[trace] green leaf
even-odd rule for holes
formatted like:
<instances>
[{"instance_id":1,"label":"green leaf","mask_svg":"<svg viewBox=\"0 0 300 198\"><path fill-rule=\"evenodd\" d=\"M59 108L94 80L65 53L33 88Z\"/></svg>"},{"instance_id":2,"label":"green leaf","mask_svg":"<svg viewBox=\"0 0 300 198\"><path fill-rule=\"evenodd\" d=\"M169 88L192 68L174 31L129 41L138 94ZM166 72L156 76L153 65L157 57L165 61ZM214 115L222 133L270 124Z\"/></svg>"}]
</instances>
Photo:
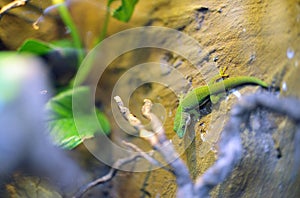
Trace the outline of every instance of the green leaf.
<instances>
[{"instance_id":1,"label":"green leaf","mask_svg":"<svg viewBox=\"0 0 300 198\"><path fill-rule=\"evenodd\" d=\"M110 6L111 3L117 0L108 0L108 5Z\"/></svg>"},{"instance_id":2,"label":"green leaf","mask_svg":"<svg viewBox=\"0 0 300 198\"><path fill-rule=\"evenodd\" d=\"M113 13L113 17L119 20L124 22L128 22L130 19L133 13L135 5L137 4L138 0L122 0L122 3L120 7L116 9ZM108 2L108 6L109 5L115 0L111 0Z\"/></svg>"},{"instance_id":3,"label":"green leaf","mask_svg":"<svg viewBox=\"0 0 300 198\"><path fill-rule=\"evenodd\" d=\"M67 149L72 149L79 145L85 139L92 138L98 133L105 134L109 134L110 130L110 126L106 116L97 109L96 110L94 105L89 105L90 100L91 100L89 87L83 86L76 88L72 89L62 92L56 96L51 99L46 105L47 117L47 126L54 144ZM76 109L76 123L73 114L73 108L72 103L73 97L75 97L81 101L80 109ZM99 123L95 123L92 121L95 114L93 112L95 108L97 119ZM80 134L76 126L85 126L80 128ZM102 127L100 129L98 124Z\"/></svg>"},{"instance_id":4,"label":"green leaf","mask_svg":"<svg viewBox=\"0 0 300 198\"><path fill-rule=\"evenodd\" d=\"M19 52L27 52L32 53L38 55L43 55L48 53L56 49L55 46L48 43L32 39L29 39L25 41L18 49Z\"/></svg>"},{"instance_id":5,"label":"green leaf","mask_svg":"<svg viewBox=\"0 0 300 198\"><path fill-rule=\"evenodd\" d=\"M53 47L53 45L57 47L58 48L66 48L73 49L75 48L71 40L65 39L61 39L63 40L59 40L53 41L50 43Z\"/></svg>"},{"instance_id":6,"label":"green leaf","mask_svg":"<svg viewBox=\"0 0 300 198\"><path fill-rule=\"evenodd\" d=\"M44 55L49 53L50 52L55 50L67 53L74 48L69 40L63 40L55 41L51 43L49 43L33 39L28 39L18 48L18 52L22 52L31 53L37 55Z\"/></svg>"}]
</instances>

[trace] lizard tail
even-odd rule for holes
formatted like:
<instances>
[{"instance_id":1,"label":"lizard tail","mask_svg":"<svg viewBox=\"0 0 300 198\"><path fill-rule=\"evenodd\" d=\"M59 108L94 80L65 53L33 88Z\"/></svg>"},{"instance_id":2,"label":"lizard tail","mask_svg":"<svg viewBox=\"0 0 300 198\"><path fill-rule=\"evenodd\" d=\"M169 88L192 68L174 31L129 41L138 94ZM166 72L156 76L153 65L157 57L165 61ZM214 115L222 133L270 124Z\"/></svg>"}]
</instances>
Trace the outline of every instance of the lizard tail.
<instances>
[{"instance_id":1,"label":"lizard tail","mask_svg":"<svg viewBox=\"0 0 300 198\"><path fill-rule=\"evenodd\" d=\"M270 86L267 83L255 77L243 76L239 76L237 77L229 78L224 80L218 83L224 83L224 87L226 87L226 89L230 89L244 84L252 84L259 85L264 88L268 88Z\"/></svg>"}]
</instances>

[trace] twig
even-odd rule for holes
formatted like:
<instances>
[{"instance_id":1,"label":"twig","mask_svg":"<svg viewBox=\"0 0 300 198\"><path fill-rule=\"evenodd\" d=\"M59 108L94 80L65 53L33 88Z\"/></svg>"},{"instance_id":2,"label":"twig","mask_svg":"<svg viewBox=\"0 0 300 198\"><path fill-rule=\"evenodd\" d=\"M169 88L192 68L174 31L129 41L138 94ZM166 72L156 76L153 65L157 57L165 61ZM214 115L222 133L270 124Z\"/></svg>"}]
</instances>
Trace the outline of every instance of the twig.
<instances>
[{"instance_id":1,"label":"twig","mask_svg":"<svg viewBox=\"0 0 300 198\"><path fill-rule=\"evenodd\" d=\"M141 137L145 137L150 136L154 133L150 131L149 131L145 129L144 125L142 125L141 121L134 116L134 115L130 113L129 109L125 107L120 97L118 96L114 97L114 98L123 116L129 123L132 126L138 131L139 131Z\"/></svg>"},{"instance_id":2,"label":"twig","mask_svg":"<svg viewBox=\"0 0 300 198\"><path fill-rule=\"evenodd\" d=\"M82 197L84 193L88 191L90 189L100 184L106 183L107 182L111 180L117 172L120 167L135 160L140 157L142 157L143 156L139 153L137 153L130 156L130 157L119 159L115 162L109 172L105 175L89 183L81 188L73 197L74 198L78 198Z\"/></svg>"},{"instance_id":3,"label":"twig","mask_svg":"<svg viewBox=\"0 0 300 198\"><path fill-rule=\"evenodd\" d=\"M24 6L25 4L29 2L29 0L16 0L12 2L7 4L8 5L3 6L0 10L0 18L1 16L1 15L10 10L14 8L21 7L19 6Z\"/></svg>"},{"instance_id":4,"label":"twig","mask_svg":"<svg viewBox=\"0 0 300 198\"><path fill-rule=\"evenodd\" d=\"M144 99L145 104L142 108L142 114L150 120L152 128L155 132L145 130L145 128L138 119L131 114L128 108L124 107L121 97L117 96L114 98L117 103L120 110L126 120L128 120L131 125L139 131L140 137L148 141L152 146L155 149L159 152L170 165L173 169L176 180L178 186L177 197L193 197L192 192L193 194L193 185L187 168L174 149L173 145L166 139L164 131L162 124L158 118L151 111L152 104L150 100Z\"/></svg>"},{"instance_id":5,"label":"twig","mask_svg":"<svg viewBox=\"0 0 300 198\"><path fill-rule=\"evenodd\" d=\"M147 154L134 144L124 141L122 141L124 145L128 146L129 147L137 152L144 158L150 162L152 164L156 166L161 167L166 170L174 174L173 170L172 170L168 168L164 167L165 166L158 161L149 155Z\"/></svg>"},{"instance_id":6,"label":"twig","mask_svg":"<svg viewBox=\"0 0 300 198\"><path fill-rule=\"evenodd\" d=\"M125 141L122 141L122 142L125 146L129 147L137 152L137 153L134 154L127 158L123 158L116 161L113 165L109 172L105 175L87 184L80 189L73 198L78 198L82 197L84 193L85 193L92 188L100 184L106 183L107 182L111 180L116 174L119 168L124 165L133 161L138 158L142 157L144 158L154 165L161 167L162 167L162 164L141 150L140 148L133 144ZM170 172L174 172L170 169L164 168L166 170Z\"/></svg>"},{"instance_id":7,"label":"twig","mask_svg":"<svg viewBox=\"0 0 300 198\"><path fill-rule=\"evenodd\" d=\"M178 154L175 150L172 143L166 138L164 129L162 124L156 115L151 112L152 104L151 100L145 99L144 104L142 108L142 114L150 120L152 128L155 133L154 138L148 138L149 144L150 142L153 147L158 150L158 151L170 165L173 169L175 174L178 187L177 193L177 197L193 197L193 184L191 179L187 168L183 161L180 159ZM153 139L157 139L154 142Z\"/></svg>"}]
</instances>

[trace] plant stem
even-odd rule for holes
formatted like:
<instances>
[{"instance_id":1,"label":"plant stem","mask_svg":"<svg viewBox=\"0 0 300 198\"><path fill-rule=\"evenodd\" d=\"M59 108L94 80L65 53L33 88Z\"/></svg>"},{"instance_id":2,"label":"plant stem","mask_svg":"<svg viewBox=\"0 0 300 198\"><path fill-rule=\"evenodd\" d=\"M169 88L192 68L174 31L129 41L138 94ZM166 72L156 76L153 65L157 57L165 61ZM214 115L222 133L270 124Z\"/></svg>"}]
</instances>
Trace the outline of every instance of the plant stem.
<instances>
[{"instance_id":1,"label":"plant stem","mask_svg":"<svg viewBox=\"0 0 300 198\"><path fill-rule=\"evenodd\" d=\"M66 5L64 1L62 0L52 0L53 4L57 4L59 13L63 21L70 31L74 44L75 47L78 51L78 63L77 67L79 67L84 57L84 54L81 42L80 36L75 24L74 23Z\"/></svg>"},{"instance_id":2,"label":"plant stem","mask_svg":"<svg viewBox=\"0 0 300 198\"><path fill-rule=\"evenodd\" d=\"M102 29L102 30L98 39L95 44L95 45L99 43L106 37L108 26L110 15L110 3L107 4L107 9L104 22Z\"/></svg>"},{"instance_id":3,"label":"plant stem","mask_svg":"<svg viewBox=\"0 0 300 198\"><path fill-rule=\"evenodd\" d=\"M76 78L76 84L79 85L83 83L89 74L91 69L92 69L92 63L94 56L93 58L89 57L84 64L85 66L85 67L81 69L80 73L77 73ZM103 40L106 36L108 26L110 15L110 2L111 4L110 0L107 5L107 9L105 18L103 26L101 32L99 36L95 41L94 46L95 46ZM73 85L75 81L75 76L69 83Z\"/></svg>"}]
</instances>

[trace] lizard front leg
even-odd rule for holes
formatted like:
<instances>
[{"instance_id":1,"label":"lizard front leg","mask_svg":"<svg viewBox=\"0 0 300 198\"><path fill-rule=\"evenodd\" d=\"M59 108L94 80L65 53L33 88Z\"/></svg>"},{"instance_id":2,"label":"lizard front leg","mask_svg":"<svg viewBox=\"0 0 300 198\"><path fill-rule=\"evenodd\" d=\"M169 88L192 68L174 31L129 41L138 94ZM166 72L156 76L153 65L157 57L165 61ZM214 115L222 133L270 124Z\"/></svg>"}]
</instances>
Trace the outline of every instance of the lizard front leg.
<instances>
[{"instance_id":1,"label":"lizard front leg","mask_svg":"<svg viewBox=\"0 0 300 198\"><path fill-rule=\"evenodd\" d=\"M226 74L227 67L223 67L225 68L220 69L219 74L214 77L209 81L208 86L209 87L214 85L212 84L215 84L218 80L228 78L229 76L230 75ZM220 99L221 98L224 96L224 93L219 93L221 94L212 94L210 95L210 99L213 104L216 104ZM225 91L225 86L224 89Z\"/></svg>"},{"instance_id":2,"label":"lizard front leg","mask_svg":"<svg viewBox=\"0 0 300 198\"><path fill-rule=\"evenodd\" d=\"M188 125L190 124L191 118L190 113L187 112L185 108L180 105L179 106L177 109L174 120L174 132L175 130L177 134L181 139L184 135Z\"/></svg>"},{"instance_id":3,"label":"lizard front leg","mask_svg":"<svg viewBox=\"0 0 300 198\"><path fill-rule=\"evenodd\" d=\"M182 112L181 115L181 117L179 125L177 132L178 136L181 138L183 137L187 129L187 128L191 121L191 117L190 113L184 112Z\"/></svg>"}]
</instances>

